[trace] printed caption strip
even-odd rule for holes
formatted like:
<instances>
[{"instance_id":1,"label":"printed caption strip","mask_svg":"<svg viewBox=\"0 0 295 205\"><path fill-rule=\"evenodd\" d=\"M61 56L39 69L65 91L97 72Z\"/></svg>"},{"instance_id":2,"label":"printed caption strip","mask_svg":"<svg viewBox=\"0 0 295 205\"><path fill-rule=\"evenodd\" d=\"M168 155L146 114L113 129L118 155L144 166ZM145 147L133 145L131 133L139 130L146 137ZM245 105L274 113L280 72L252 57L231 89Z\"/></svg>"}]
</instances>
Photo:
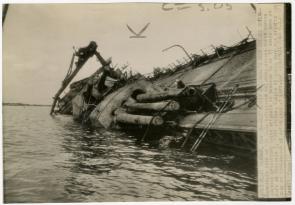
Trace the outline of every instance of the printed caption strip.
<instances>
[{"instance_id":1,"label":"printed caption strip","mask_svg":"<svg viewBox=\"0 0 295 205\"><path fill-rule=\"evenodd\" d=\"M271 198L272 199L282 199L291 197L291 154L288 148L286 126L286 88L285 47L285 41L284 4L256 4L257 8L258 37L257 42L257 85L264 85L257 94L257 103L261 109L257 109L257 122L258 178L258 198L263 199Z\"/></svg>"}]
</instances>

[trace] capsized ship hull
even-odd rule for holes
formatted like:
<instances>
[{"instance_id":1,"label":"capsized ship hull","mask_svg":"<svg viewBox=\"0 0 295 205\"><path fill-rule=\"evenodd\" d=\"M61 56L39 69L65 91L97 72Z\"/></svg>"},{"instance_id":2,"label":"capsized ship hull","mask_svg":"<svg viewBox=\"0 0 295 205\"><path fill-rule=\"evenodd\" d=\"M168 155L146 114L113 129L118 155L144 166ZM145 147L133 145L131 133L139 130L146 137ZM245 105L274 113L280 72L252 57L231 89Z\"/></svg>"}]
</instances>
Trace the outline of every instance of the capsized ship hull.
<instances>
[{"instance_id":1,"label":"capsized ship hull","mask_svg":"<svg viewBox=\"0 0 295 205\"><path fill-rule=\"evenodd\" d=\"M238 45L213 54L200 61L196 60L180 67L175 71L153 79L140 79L130 82L111 91L96 105L91 109L87 115L88 122L95 127L103 127L109 129L121 128L127 131L136 129L141 130L142 140L148 139L147 134L153 130L159 131L162 135L156 137L160 140L168 139L166 144L176 144L181 147L193 150L203 141L253 152L256 148L256 48L255 41L243 42ZM85 87L89 79L85 79L84 85L81 80L80 89L73 89L60 100L65 102L59 112L63 114L73 114L75 119L79 119L84 108L89 106L83 94L87 89ZM177 88L176 80L181 80L185 87ZM171 136L171 130L175 130L175 136ZM163 133L168 127L169 133Z\"/></svg>"}]
</instances>

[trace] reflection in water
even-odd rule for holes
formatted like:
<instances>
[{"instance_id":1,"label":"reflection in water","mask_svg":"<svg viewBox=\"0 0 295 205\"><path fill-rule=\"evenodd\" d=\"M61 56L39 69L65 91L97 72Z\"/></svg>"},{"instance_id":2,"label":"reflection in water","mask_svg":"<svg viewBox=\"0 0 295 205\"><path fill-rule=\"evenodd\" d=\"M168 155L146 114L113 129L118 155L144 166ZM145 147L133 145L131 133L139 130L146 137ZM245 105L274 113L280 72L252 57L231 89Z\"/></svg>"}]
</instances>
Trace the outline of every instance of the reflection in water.
<instances>
[{"instance_id":1,"label":"reflection in water","mask_svg":"<svg viewBox=\"0 0 295 205\"><path fill-rule=\"evenodd\" d=\"M69 117L59 116L52 118L48 115L48 109L35 107L21 112L19 107L4 107L4 189L6 202L55 202L128 201L206 200L252 200L256 198L256 183L255 160L243 159L230 154L211 151L212 147L203 147L197 156L174 149L164 150L152 148L147 144L138 145L134 138L118 131L94 130L76 123Z\"/></svg>"}]
</instances>

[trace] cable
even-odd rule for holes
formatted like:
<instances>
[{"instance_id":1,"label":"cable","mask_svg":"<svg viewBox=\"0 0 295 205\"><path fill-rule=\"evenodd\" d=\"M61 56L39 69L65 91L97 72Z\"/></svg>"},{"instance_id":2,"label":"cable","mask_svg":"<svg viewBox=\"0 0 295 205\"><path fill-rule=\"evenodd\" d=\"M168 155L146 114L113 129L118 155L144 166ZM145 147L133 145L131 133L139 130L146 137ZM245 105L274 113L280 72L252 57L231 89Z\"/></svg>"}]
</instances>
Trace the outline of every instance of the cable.
<instances>
[{"instance_id":1,"label":"cable","mask_svg":"<svg viewBox=\"0 0 295 205\"><path fill-rule=\"evenodd\" d=\"M184 141L181 146L181 148L185 148L184 147L188 140L191 135L192 131L193 131L197 124L201 123L211 112L206 113L200 120L199 120L195 123L194 124L190 129L186 136L185 140Z\"/></svg>"},{"instance_id":2,"label":"cable","mask_svg":"<svg viewBox=\"0 0 295 205\"><path fill-rule=\"evenodd\" d=\"M221 114L223 112L232 96L236 91L238 87L239 86L235 86L229 94L226 101L224 103L217 112L218 113L214 113L211 120L203 130L202 132L197 139L193 145L191 149L192 152L195 152L196 148L197 149L201 142L204 138L211 127L215 122Z\"/></svg>"}]
</instances>

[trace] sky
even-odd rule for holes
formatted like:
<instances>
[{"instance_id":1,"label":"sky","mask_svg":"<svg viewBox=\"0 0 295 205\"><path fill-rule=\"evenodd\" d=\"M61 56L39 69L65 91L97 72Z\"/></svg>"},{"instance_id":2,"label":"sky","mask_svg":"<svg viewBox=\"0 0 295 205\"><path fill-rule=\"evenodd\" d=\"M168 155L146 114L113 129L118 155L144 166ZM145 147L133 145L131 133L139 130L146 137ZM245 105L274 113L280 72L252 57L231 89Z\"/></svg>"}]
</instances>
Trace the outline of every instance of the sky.
<instances>
[{"instance_id":1,"label":"sky","mask_svg":"<svg viewBox=\"0 0 295 205\"><path fill-rule=\"evenodd\" d=\"M2 59L3 95L3 102L18 102L36 104L52 104L52 98L61 85L69 66L74 46L77 48L85 46L93 39L98 45L98 50L105 59L112 58L113 65L123 65L128 63L134 72L147 73L152 72L154 67L164 67L184 58L185 54L180 48L173 48L165 52L161 51L174 44L180 44L190 53L201 54L200 48L207 52L213 51L211 45L232 45L248 35L245 25L256 35L256 15L250 4L192 4L182 5L154 3L116 3L114 4L13 4L9 7L2 33L3 47ZM73 80L78 80L88 76L97 70L101 66L95 58L91 58ZM141 30L147 23L151 23L143 33L146 38L129 38L132 34L127 28L127 24L136 32Z\"/></svg>"}]
</instances>

